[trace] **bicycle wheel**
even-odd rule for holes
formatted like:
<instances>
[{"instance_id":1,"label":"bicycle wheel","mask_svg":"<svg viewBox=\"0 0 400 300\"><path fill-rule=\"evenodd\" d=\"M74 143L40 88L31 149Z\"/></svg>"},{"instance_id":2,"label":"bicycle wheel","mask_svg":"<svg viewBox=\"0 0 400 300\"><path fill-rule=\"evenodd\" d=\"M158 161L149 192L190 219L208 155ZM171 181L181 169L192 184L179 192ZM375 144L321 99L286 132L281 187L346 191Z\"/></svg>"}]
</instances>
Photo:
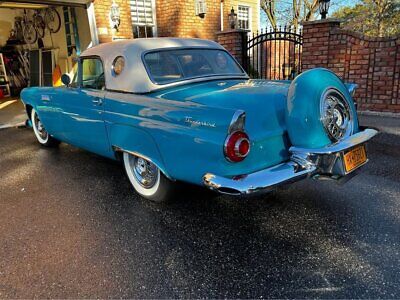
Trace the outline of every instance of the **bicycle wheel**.
<instances>
[{"instance_id":1,"label":"bicycle wheel","mask_svg":"<svg viewBox=\"0 0 400 300\"><path fill-rule=\"evenodd\" d=\"M44 15L44 21L47 27L51 33L55 33L59 31L61 26L61 19L59 14L56 9L52 7L53 8L47 8Z\"/></svg>"},{"instance_id":2,"label":"bicycle wheel","mask_svg":"<svg viewBox=\"0 0 400 300\"><path fill-rule=\"evenodd\" d=\"M27 21L24 25L22 31L24 39L26 43L31 44L35 43L37 40L37 33L34 25L32 21Z\"/></svg>"},{"instance_id":3,"label":"bicycle wheel","mask_svg":"<svg viewBox=\"0 0 400 300\"><path fill-rule=\"evenodd\" d=\"M45 23L43 18L40 14L36 14L33 16L33 20L35 28L37 32L39 38L43 38L45 35Z\"/></svg>"},{"instance_id":4,"label":"bicycle wheel","mask_svg":"<svg viewBox=\"0 0 400 300\"><path fill-rule=\"evenodd\" d=\"M17 40L19 40L21 42L25 41L24 40L23 32L22 28L21 21L17 16L14 26L16 32L16 36Z\"/></svg>"}]
</instances>

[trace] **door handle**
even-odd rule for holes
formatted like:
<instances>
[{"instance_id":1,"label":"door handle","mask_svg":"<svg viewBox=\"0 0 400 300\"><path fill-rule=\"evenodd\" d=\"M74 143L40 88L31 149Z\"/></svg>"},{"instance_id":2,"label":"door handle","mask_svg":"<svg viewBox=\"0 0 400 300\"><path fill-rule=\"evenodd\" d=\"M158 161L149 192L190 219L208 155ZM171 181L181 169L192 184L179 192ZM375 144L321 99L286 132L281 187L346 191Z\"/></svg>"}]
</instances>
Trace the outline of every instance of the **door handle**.
<instances>
[{"instance_id":1,"label":"door handle","mask_svg":"<svg viewBox=\"0 0 400 300\"><path fill-rule=\"evenodd\" d=\"M94 104L100 106L102 105L103 101L101 98L97 98L97 97L93 99L92 102Z\"/></svg>"}]
</instances>

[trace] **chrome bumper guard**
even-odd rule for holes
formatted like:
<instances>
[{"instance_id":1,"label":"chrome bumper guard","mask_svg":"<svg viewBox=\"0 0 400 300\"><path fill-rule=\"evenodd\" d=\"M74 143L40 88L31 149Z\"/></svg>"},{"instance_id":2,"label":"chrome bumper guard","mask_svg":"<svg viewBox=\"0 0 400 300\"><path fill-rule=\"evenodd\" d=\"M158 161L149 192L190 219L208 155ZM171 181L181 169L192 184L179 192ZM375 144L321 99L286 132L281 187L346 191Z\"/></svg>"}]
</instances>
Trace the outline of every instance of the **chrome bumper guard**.
<instances>
[{"instance_id":1,"label":"chrome bumper guard","mask_svg":"<svg viewBox=\"0 0 400 300\"><path fill-rule=\"evenodd\" d=\"M244 195L260 191L269 191L280 185L300 180L309 177L316 179L330 179L340 181L345 178L349 177L344 168L343 157L344 152L356 146L364 144L378 133L375 129L366 129L339 142L322 148L311 149L292 147L288 150L291 154L290 161L259 171L250 174L231 177L224 177L208 173L204 175L203 182L206 187L224 194L237 195Z\"/></svg>"}]
</instances>

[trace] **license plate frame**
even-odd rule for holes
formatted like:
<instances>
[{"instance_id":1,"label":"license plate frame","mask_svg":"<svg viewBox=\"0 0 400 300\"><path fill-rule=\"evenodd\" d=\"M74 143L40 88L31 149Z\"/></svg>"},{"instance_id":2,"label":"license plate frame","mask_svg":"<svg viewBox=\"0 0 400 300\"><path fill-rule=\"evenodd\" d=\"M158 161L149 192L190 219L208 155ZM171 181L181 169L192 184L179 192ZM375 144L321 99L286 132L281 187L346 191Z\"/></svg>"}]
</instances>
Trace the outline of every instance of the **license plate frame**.
<instances>
[{"instance_id":1,"label":"license plate frame","mask_svg":"<svg viewBox=\"0 0 400 300\"><path fill-rule=\"evenodd\" d=\"M362 144L345 151L342 154L343 167L346 175L352 172L368 162L366 148L365 144Z\"/></svg>"}]
</instances>

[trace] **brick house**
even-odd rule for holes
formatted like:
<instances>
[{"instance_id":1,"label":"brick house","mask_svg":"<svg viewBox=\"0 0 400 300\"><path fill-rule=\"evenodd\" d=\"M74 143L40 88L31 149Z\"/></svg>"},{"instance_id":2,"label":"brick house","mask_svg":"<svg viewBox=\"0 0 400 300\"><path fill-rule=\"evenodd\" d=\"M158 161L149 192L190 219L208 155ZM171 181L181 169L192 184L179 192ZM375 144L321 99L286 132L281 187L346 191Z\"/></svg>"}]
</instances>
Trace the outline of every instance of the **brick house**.
<instances>
[{"instance_id":1,"label":"brick house","mask_svg":"<svg viewBox=\"0 0 400 300\"><path fill-rule=\"evenodd\" d=\"M115 0L115 2L120 8L121 20L118 31L113 30L110 25L109 14L113 0L94 0L94 12L96 23L98 39L99 43L122 39L137 38L158 36L159 37L171 36L176 37L191 37L217 40L217 32L229 29L228 15L233 7L237 14L238 24L238 28L256 32L260 26L260 0L129 0Z\"/></svg>"}]
</instances>

